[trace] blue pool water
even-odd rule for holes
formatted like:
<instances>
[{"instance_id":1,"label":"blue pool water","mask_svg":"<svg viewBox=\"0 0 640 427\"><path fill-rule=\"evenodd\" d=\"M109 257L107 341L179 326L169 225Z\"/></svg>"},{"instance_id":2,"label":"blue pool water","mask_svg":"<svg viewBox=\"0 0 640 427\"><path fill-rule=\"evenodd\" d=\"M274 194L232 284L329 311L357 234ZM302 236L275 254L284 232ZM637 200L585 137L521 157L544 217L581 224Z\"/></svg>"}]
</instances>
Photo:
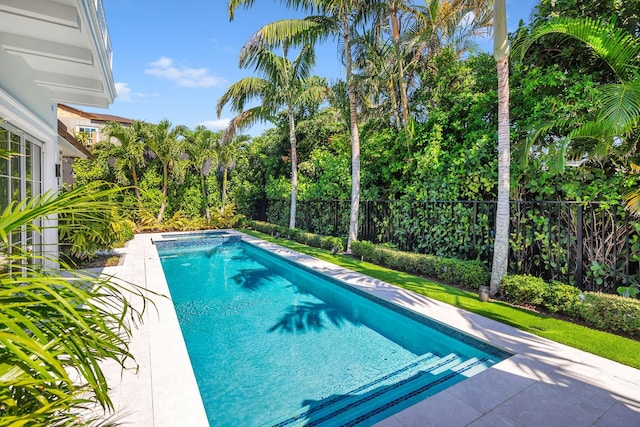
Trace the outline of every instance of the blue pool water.
<instances>
[{"instance_id":1,"label":"blue pool water","mask_svg":"<svg viewBox=\"0 0 640 427\"><path fill-rule=\"evenodd\" d=\"M502 360L511 355L441 324L393 306L338 282L302 268L245 242L185 245L181 243L165 249L158 243L161 260L210 424L214 426L295 425L370 425Z\"/></svg>"}]
</instances>

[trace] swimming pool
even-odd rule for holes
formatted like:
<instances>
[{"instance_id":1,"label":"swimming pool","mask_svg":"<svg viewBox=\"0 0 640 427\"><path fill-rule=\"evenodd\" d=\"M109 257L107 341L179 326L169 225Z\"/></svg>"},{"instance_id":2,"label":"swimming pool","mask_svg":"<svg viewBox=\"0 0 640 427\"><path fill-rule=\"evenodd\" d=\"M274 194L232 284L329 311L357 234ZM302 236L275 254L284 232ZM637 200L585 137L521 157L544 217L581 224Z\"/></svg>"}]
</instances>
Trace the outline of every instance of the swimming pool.
<instances>
[{"instance_id":1,"label":"swimming pool","mask_svg":"<svg viewBox=\"0 0 640 427\"><path fill-rule=\"evenodd\" d=\"M304 268L300 268L259 248L227 236L210 245L185 245L185 241L157 242L159 253L201 394L211 425L370 425L502 360L510 354L435 322Z\"/></svg>"}]
</instances>

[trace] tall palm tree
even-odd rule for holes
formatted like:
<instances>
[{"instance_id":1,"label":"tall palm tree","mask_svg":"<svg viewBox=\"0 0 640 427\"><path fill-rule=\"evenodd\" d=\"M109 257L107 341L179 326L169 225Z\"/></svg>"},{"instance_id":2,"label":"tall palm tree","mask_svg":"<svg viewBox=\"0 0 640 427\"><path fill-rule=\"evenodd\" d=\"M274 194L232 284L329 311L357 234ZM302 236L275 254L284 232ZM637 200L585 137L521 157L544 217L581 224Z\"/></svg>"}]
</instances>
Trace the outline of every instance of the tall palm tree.
<instances>
[{"instance_id":1,"label":"tall palm tree","mask_svg":"<svg viewBox=\"0 0 640 427\"><path fill-rule=\"evenodd\" d=\"M169 178L169 169L178 170L184 151L184 147L182 135L186 129L182 126L172 127L171 121L164 119L159 124L150 126L147 144L149 148L156 156L162 165L163 173L163 186L162 190L163 198L157 218L158 223L162 221L166 208Z\"/></svg>"},{"instance_id":2,"label":"tall palm tree","mask_svg":"<svg viewBox=\"0 0 640 427\"><path fill-rule=\"evenodd\" d=\"M496 215L494 247L489 295L494 295L499 291L503 277L506 275L508 263L510 210L509 209L510 185L510 143L509 120L509 47L507 32L505 0L494 0L494 57L497 63L498 85L498 195Z\"/></svg>"},{"instance_id":3,"label":"tall palm tree","mask_svg":"<svg viewBox=\"0 0 640 427\"><path fill-rule=\"evenodd\" d=\"M402 38L404 25L407 21L407 10L412 8L408 1L403 0L377 1L374 7L369 8L368 12L372 17L372 32L373 38L367 37L367 45L375 51L379 51L381 47L387 54L383 62L390 72L387 77L390 101L393 105L395 118L398 126L407 132L409 121L409 113L408 91L406 87L406 49ZM390 40L380 36L389 33ZM378 74L370 74L370 78L375 78ZM380 47L370 43L375 40ZM366 54L366 51L360 51L359 54ZM395 98L400 97L399 101Z\"/></svg>"},{"instance_id":4,"label":"tall palm tree","mask_svg":"<svg viewBox=\"0 0 640 427\"><path fill-rule=\"evenodd\" d=\"M295 118L296 109L311 103L318 103L326 96L327 86L324 80L310 77L310 72L315 63L315 55L311 46L304 46L293 61L289 61L287 57L288 49L286 44L283 49L283 56L279 56L261 46L254 46L249 43L243 48L240 58L240 66L244 68L251 66L264 77L247 77L231 85L218 101L217 112L219 117L225 105L230 102L233 111L239 113L228 125L227 139L231 137L239 130L244 129L258 121L274 120L283 108L289 120L289 129L291 172L291 196L289 228L295 228L298 176L297 144ZM245 103L256 98L261 99L261 105L245 110Z\"/></svg>"},{"instance_id":5,"label":"tall palm tree","mask_svg":"<svg viewBox=\"0 0 640 427\"><path fill-rule=\"evenodd\" d=\"M207 192L206 179L211 169L218 164L218 147L222 137L222 132L214 132L199 124L193 131L187 131L185 134L186 150L189 156L189 159L194 168L198 171L200 178L201 191L205 205L205 213L207 222L210 222L211 216Z\"/></svg>"},{"instance_id":6,"label":"tall palm tree","mask_svg":"<svg viewBox=\"0 0 640 427\"><path fill-rule=\"evenodd\" d=\"M227 193L228 173L229 169L234 166L241 150L246 146L247 142L251 139L249 135L235 135L234 137L224 140L218 147L218 156L219 166L222 170L222 182L221 201L222 205L220 211L222 214L226 206Z\"/></svg>"},{"instance_id":7,"label":"tall palm tree","mask_svg":"<svg viewBox=\"0 0 640 427\"><path fill-rule=\"evenodd\" d=\"M397 129L406 129L406 121L402 118L404 111L398 100L398 92L402 92L402 88L398 88L397 65L388 59L395 57L395 47L391 41L380 38L376 31L366 31L354 40L354 53L353 57L357 68L360 72L359 78L362 79L359 83L360 91L361 113L367 116L362 118L374 117L378 119L382 116L387 116ZM350 120L347 114L345 122Z\"/></svg>"},{"instance_id":8,"label":"tall palm tree","mask_svg":"<svg viewBox=\"0 0 640 427\"><path fill-rule=\"evenodd\" d=\"M140 190L138 181L137 168L144 166L144 137L145 131L143 123L139 121L133 121L131 126L124 126L120 123L112 122L107 123L103 130L108 137L116 139L120 144L112 144L110 154L116 158L115 168L116 172L116 176L120 184L128 185L129 183L126 173L126 169L129 169L132 177L134 192L139 203L141 201Z\"/></svg>"},{"instance_id":9,"label":"tall palm tree","mask_svg":"<svg viewBox=\"0 0 640 427\"><path fill-rule=\"evenodd\" d=\"M139 322L142 313L130 307L131 296L136 295L146 301L139 289L116 284L109 278L75 272L63 263L53 271L43 267L43 259L26 248L11 245L9 237L12 233L28 230L34 233L41 233L38 221L51 215L73 215L79 220L69 224L84 228L102 227L103 215L98 214L113 207L113 194L120 189L102 189L102 183L95 182L61 194L49 193L13 203L0 214L0 240L3 254L0 280L0 426L55 426L88 425L90 420L82 419L81 411L89 403L98 403L106 411L114 408L108 394L109 388L101 368L101 362L111 360L124 366L126 361L132 357L127 348L132 326L127 319Z\"/></svg>"},{"instance_id":10,"label":"tall palm tree","mask_svg":"<svg viewBox=\"0 0 640 427\"><path fill-rule=\"evenodd\" d=\"M358 109L357 88L352 57L352 41L356 35L360 25L376 5L376 1L372 0L288 0L284 2L289 6L319 13L315 16L309 16L303 19L281 20L267 25L251 39L254 46L260 46L271 47L286 44L299 45L313 45L330 37L336 37L340 45L344 63L350 115L350 128L352 147L352 186L350 220L346 252L351 253L351 243L357 239L360 195L360 138L358 120ZM239 6L250 7L256 0L229 0L229 12L232 20L234 10Z\"/></svg>"},{"instance_id":11,"label":"tall palm tree","mask_svg":"<svg viewBox=\"0 0 640 427\"><path fill-rule=\"evenodd\" d=\"M460 56L472 49L474 45L474 37L486 35L492 26L492 20L493 16L491 6L493 0L426 0L424 5L415 5L405 10L412 17L406 32L406 43L411 46L413 53L410 66L413 71L420 62L428 62L445 48L452 48Z\"/></svg>"}]
</instances>

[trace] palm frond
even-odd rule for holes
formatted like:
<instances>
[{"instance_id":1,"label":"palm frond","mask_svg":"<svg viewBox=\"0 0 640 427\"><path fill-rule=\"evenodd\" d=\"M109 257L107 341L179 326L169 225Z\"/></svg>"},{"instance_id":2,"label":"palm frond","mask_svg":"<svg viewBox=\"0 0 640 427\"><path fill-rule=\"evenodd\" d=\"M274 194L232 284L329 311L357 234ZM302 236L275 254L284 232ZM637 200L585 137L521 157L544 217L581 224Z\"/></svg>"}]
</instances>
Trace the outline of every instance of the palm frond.
<instances>
[{"instance_id":1,"label":"palm frond","mask_svg":"<svg viewBox=\"0 0 640 427\"><path fill-rule=\"evenodd\" d=\"M515 57L522 60L530 47L541 38L550 35L568 38L573 38L583 42L593 49L596 54L603 59L622 82L628 80L637 70L638 60L640 53L640 40L631 36L630 34L611 23L594 20L590 18L578 19L556 18L533 28L529 34L518 38L515 42L513 52Z\"/></svg>"},{"instance_id":2,"label":"palm frond","mask_svg":"<svg viewBox=\"0 0 640 427\"><path fill-rule=\"evenodd\" d=\"M264 48L270 50L284 45L293 46L315 45L324 41L333 34L336 26L335 21L325 16L314 16L301 19L291 19L275 21L264 26L252 36L243 48L250 57L252 53Z\"/></svg>"},{"instance_id":3,"label":"palm frond","mask_svg":"<svg viewBox=\"0 0 640 427\"><path fill-rule=\"evenodd\" d=\"M246 77L231 85L218 101L217 108L217 113L220 118L220 116L224 107L227 103L231 103L231 109L236 112L242 112L246 103L254 99L261 98L270 85L269 82L262 78L256 77Z\"/></svg>"},{"instance_id":4,"label":"palm frond","mask_svg":"<svg viewBox=\"0 0 640 427\"><path fill-rule=\"evenodd\" d=\"M612 133L619 135L623 134L633 129L637 124L640 113L640 81L637 80L620 84L611 84L603 85L598 88L601 96L602 104L598 119L605 126L609 127Z\"/></svg>"},{"instance_id":5,"label":"palm frond","mask_svg":"<svg viewBox=\"0 0 640 427\"><path fill-rule=\"evenodd\" d=\"M273 120L273 112L265 110L263 106L258 106L253 108L243 111L231 120L228 125L222 140L225 143L234 138L236 134L244 130L259 121L265 122Z\"/></svg>"},{"instance_id":6,"label":"palm frond","mask_svg":"<svg viewBox=\"0 0 640 427\"><path fill-rule=\"evenodd\" d=\"M5 243L1 256L0 277L0 404L1 408L0 426L15 425L75 425L87 421L78 419L76 410L89 402L96 402L106 409L114 408L108 394L108 385L101 368L101 361L108 359L124 365L125 360L132 358L127 346L133 326L140 320L148 300L144 295L147 291L107 276L98 277L85 273L72 271L62 262L59 269L52 270L42 266L53 265L57 260L44 257L17 246L10 246L7 237L17 230L30 229L37 233L41 228L30 223L57 214L73 215L96 224L105 219L96 213L114 206L110 196L121 189L111 188L102 189L102 184L97 183L60 194L49 193L12 204L0 214L0 231ZM132 308L131 299L142 303L139 309Z\"/></svg>"}]
</instances>

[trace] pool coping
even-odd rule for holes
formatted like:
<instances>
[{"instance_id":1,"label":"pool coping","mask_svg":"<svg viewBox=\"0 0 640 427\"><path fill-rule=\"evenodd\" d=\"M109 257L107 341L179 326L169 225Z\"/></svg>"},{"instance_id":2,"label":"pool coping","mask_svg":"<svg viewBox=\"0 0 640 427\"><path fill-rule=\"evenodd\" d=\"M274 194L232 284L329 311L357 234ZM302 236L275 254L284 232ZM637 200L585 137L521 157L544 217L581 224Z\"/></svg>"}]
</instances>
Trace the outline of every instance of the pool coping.
<instances>
[{"instance_id":1,"label":"pool coping","mask_svg":"<svg viewBox=\"0 0 640 427\"><path fill-rule=\"evenodd\" d=\"M422 426L435 425L512 426L565 425L572 419L574 425L640 425L640 370L551 341L347 269L236 231L229 232L241 235L243 240L355 287L360 290L428 317L514 354L490 368L380 422L378 426ZM122 371L115 365L105 365L117 417L134 426L209 426L156 249L152 242L170 233L138 234L120 251L125 255L123 265L102 269L104 273L139 285L166 298L153 297L156 307L146 311L144 323L135 331L130 345L139 367Z\"/></svg>"}]
</instances>

